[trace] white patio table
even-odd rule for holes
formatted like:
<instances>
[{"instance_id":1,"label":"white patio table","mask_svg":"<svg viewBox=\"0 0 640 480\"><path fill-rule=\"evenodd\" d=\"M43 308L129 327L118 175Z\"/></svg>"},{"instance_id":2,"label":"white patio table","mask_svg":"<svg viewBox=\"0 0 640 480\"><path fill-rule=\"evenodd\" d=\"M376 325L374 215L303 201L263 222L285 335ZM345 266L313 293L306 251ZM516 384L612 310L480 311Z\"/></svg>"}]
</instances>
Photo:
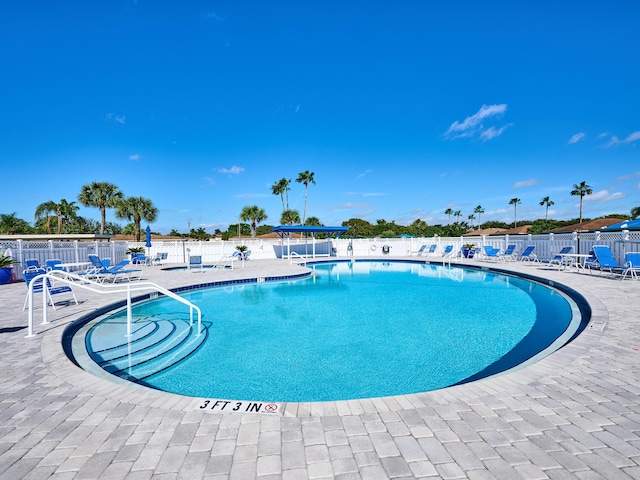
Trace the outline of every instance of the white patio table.
<instances>
[{"instance_id":1,"label":"white patio table","mask_svg":"<svg viewBox=\"0 0 640 480\"><path fill-rule=\"evenodd\" d=\"M586 259L593 256L589 254L567 253L568 254L562 254L562 260L561 265L566 267L570 267L575 266L579 274L580 269L584 269L585 265Z\"/></svg>"}]
</instances>

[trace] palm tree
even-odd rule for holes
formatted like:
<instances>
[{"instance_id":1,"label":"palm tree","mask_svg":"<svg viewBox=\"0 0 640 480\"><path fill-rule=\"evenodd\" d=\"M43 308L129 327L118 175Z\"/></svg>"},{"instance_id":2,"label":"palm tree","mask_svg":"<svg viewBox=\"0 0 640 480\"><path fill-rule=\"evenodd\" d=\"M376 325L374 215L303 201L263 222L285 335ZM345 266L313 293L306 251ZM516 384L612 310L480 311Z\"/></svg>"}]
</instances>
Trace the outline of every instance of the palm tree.
<instances>
[{"instance_id":1,"label":"palm tree","mask_svg":"<svg viewBox=\"0 0 640 480\"><path fill-rule=\"evenodd\" d=\"M453 212L454 217L456 218L456 222L458 222L462 214L461 210L457 210Z\"/></svg>"},{"instance_id":2,"label":"palm tree","mask_svg":"<svg viewBox=\"0 0 640 480\"><path fill-rule=\"evenodd\" d=\"M521 199L517 198L512 198L509 202L510 205L514 205L514 228L518 227L517 226L517 205L521 203Z\"/></svg>"},{"instance_id":3,"label":"palm tree","mask_svg":"<svg viewBox=\"0 0 640 480\"><path fill-rule=\"evenodd\" d=\"M280 220L281 225L289 225L300 224L300 218L298 210L285 210L282 214Z\"/></svg>"},{"instance_id":4,"label":"palm tree","mask_svg":"<svg viewBox=\"0 0 640 480\"><path fill-rule=\"evenodd\" d=\"M485 213L485 211L481 205L475 206L474 213L478 214L478 228L480 228L481 222L480 223L480 218L481 214Z\"/></svg>"},{"instance_id":5,"label":"palm tree","mask_svg":"<svg viewBox=\"0 0 640 480\"><path fill-rule=\"evenodd\" d=\"M127 219L134 222L134 232L136 241L141 241L141 219L151 223L155 221L158 214L158 210L153 204L151 200L141 197L128 197L119 201L116 206L116 210L115 214L117 218L123 219Z\"/></svg>"},{"instance_id":6,"label":"palm tree","mask_svg":"<svg viewBox=\"0 0 640 480\"><path fill-rule=\"evenodd\" d=\"M65 199L61 199L60 203L56 206L58 207L56 212L58 216L58 234L62 233L62 226L65 225L66 227L65 229L66 233L69 233L69 226L70 220L76 218L76 213L79 208L76 204L75 201L69 202Z\"/></svg>"},{"instance_id":7,"label":"palm tree","mask_svg":"<svg viewBox=\"0 0 640 480\"><path fill-rule=\"evenodd\" d=\"M447 214L449 218L448 217L448 222L450 225L450 220L452 213L453 215L453 210L451 208L447 208L444 212L444 214Z\"/></svg>"},{"instance_id":8,"label":"palm tree","mask_svg":"<svg viewBox=\"0 0 640 480\"><path fill-rule=\"evenodd\" d=\"M314 177L314 172L310 172L307 170L298 174L298 178L296 180L297 183L304 183L305 187L304 210L303 211L302 223L304 223L306 216L306 207L307 203L308 187L310 183L314 185L316 184Z\"/></svg>"},{"instance_id":9,"label":"palm tree","mask_svg":"<svg viewBox=\"0 0 640 480\"><path fill-rule=\"evenodd\" d=\"M245 206L242 210L240 214L240 218L241 220L250 222L251 234L252 239L255 239L256 233L257 224L267 219L267 215L264 209L261 208L256 205L251 206Z\"/></svg>"},{"instance_id":10,"label":"palm tree","mask_svg":"<svg viewBox=\"0 0 640 480\"><path fill-rule=\"evenodd\" d=\"M16 234L27 233L31 233L29 227L28 223L24 220L17 217L15 212L9 214L0 214L0 233L4 233L13 235Z\"/></svg>"},{"instance_id":11,"label":"palm tree","mask_svg":"<svg viewBox=\"0 0 640 480\"><path fill-rule=\"evenodd\" d=\"M282 203L283 211L288 210L288 191L290 190L289 185L291 181L290 179L283 178L278 181L272 185L272 193L275 195L280 195ZM285 205L285 195L286 197L286 208Z\"/></svg>"},{"instance_id":12,"label":"palm tree","mask_svg":"<svg viewBox=\"0 0 640 480\"><path fill-rule=\"evenodd\" d=\"M472 221L476 218L474 214L473 213L468 215L468 219L469 221L471 226L473 226L473 222Z\"/></svg>"},{"instance_id":13,"label":"palm tree","mask_svg":"<svg viewBox=\"0 0 640 480\"><path fill-rule=\"evenodd\" d=\"M100 235L104 234L106 219L106 208L113 208L117 207L118 202L123 199L123 195L120 191L117 186L107 182L92 182L91 184L83 186L81 192L78 196L78 199L82 205L89 207L95 207L100 209L101 213L101 220Z\"/></svg>"},{"instance_id":14,"label":"palm tree","mask_svg":"<svg viewBox=\"0 0 640 480\"><path fill-rule=\"evenodd\" d=\"M630 212L632 219L636 219L636 218L640 217L640 206L632 208L631 212Z\"/></svg>"},{"instance_id":15,"label":"palm tree","mask_svg":"<svg viewBox=\"0 0 640 480\"><path fill-rule=\"evenodd\" d=\"M549 207L554 205L554 202L550 200L550 196L546 196L541 200L539 204L546 207L545 216L545 221L549 220L548 219L548 211Z\"/></svg>"},{"instance_id":16,"label":"palm tree","mask_svg":"<svg viewBox=\"0 0 640 480\"><path fill-rule=\"evenodd\" d=\"M579 184L574 184L573 186L574 190L571 191L571 196L580 196L580 219L579 223L582 224L582 213L583 197L586 195L591 195L593 192L591 186L587 185L585 181L583 181Z\"/></svg>"},{"instance_id":17,"label":"palm tree","mask_svg":"<svg viewBox=\"0 0 640 480\"><path fill-rule=\"evenodd\" d=\"M48 201L37 205L35 212L35 218L36 222L44 218L46 219L47 234L52 234L50 222L51 218L50 214L57 213L58 204L52 201Z\"/></svg>"},{"instance_id":18,"label":"palm tree","mask_svg":"<svg viewBox=\"0 0 640 480\"><path fill-rule=\"evenodd\" d=\"M323 225L318 217L312 216L310 217L308 217L305 222L304 225L309 226L323 226Z\"/></svg>"}]
</instances>

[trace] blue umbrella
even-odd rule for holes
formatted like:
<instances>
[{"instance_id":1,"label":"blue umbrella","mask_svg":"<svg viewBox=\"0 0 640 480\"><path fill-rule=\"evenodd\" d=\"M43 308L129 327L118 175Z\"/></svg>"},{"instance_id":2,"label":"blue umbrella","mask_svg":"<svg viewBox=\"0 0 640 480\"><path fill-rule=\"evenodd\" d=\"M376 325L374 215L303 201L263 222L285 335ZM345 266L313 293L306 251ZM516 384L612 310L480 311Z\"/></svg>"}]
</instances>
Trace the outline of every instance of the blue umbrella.
<instances>
[{"instance_id":1,"label":"blue umbrella","mask_svg":"<svg viewBox=\"0 0 640 480\"><path fill-rule=\"evenodd\" d=\"M147 226L146 231L146 240L145 247L149 248L150 247L152 246L151 241L151 230L149 226Z\"/></svg>"}]
</instances>

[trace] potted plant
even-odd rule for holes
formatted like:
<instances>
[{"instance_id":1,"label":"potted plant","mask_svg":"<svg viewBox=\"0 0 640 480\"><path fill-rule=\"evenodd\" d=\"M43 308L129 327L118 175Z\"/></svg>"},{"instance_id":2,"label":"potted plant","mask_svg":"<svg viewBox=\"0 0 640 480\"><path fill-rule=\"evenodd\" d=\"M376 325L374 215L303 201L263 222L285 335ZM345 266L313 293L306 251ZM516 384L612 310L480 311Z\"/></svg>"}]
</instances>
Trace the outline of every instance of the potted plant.
<instances>
[{"instance_id":1,"label":"potted plant","mask_svg":"<svg viewBox=\"0 0 640 480\"><path fill-rule=\"evenodd\" d=\"M475 253L475 244L468 243L463 245L462 250L463 256L466 258L473 258Z\"/></svg>"},{"instance_id":2,"label":"potted plant","mask_svg":"<svg viewBox=\"0 0 640 480\"><path fill-rule=\"evenodd\" d=\"M16 263L12 257L0 254L0 284L7 284L11 283L13 271L12 264Z\"/></svg>"}]
</instances>

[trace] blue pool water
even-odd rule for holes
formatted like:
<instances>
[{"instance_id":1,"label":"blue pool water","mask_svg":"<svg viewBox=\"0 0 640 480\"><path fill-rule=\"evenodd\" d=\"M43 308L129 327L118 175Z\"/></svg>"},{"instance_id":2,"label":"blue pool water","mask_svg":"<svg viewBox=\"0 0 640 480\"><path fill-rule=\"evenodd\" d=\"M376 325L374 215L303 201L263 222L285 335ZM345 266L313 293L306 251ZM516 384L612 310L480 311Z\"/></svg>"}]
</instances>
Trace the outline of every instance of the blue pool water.
<instances>
[{"instance_id":1,"label":"blue pool water","mask_svg":"<svg viewBox=\"0 0 640 480\"><path fill-rule=\"evenodd\" d=\"M548 287L519 278L485 271L420 263L388 262L343 262L315 265L313 277L293 282L249 284L191 291L183 295L201 308L207 329L206 338L187 359L139 381L158 389L190 396L269 401L323 401L375 397L421 392L440 388L501 372L524 362L550 346L561 335L571 335L568 327L575 324L576 310L566 296ZM161 331L163 315L181 308L174 300L162 298L134 306L135 326L140 338L147 338L147 331ZM118 312L95 323L85 336L87 348L101 361L113 336L122 337L123 313ZM153 328L148 319L156 319Z\"/></svg>"}]
</instances>

